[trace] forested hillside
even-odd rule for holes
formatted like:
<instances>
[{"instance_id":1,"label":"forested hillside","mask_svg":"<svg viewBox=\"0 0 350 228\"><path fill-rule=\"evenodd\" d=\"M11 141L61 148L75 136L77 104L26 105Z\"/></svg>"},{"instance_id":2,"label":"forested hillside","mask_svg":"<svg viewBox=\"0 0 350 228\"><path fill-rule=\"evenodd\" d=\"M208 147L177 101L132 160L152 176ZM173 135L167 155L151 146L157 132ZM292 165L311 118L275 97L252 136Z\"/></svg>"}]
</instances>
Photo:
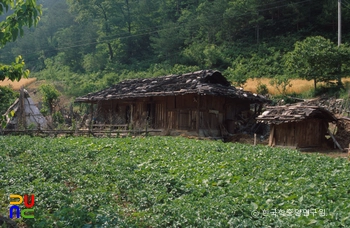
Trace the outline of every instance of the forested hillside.
<instances>
[{"instance_id":1,"label":"forested hillside","mask_svg":"<svg viewBox=\"0 0 350 228\"><path fill-rule=\"evenodd\" d=\"M337 38L338 2L334 0L168 0L161 1L151 0L42 0L37 2L43 4L43 15L37 27L28 29L23 37L0 50L0 63L10 63L17 55L22 55L33 76L62 82L67 93L74 96L93 91L127 78L136 77L147 77L186 72L201 69L219 69L232 80L239 84L249 77L277 77L284 76L285 54L293 50L295 42L303 40L308 37L321 36L331 41L336 46ZM350 5L348 1L342 0L342 41L346 44L350 37Z\"/></svg>"}]
</instances>

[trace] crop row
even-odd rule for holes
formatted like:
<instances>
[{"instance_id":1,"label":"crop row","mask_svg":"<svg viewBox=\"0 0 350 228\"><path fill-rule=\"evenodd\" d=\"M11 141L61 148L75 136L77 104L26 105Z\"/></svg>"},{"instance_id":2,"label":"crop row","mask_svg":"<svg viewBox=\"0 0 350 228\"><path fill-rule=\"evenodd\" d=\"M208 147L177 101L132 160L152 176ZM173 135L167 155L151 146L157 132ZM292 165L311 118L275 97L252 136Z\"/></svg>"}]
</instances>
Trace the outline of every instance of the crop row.
<instances>
[{"instance_id":1,"label":"crop row","mask_svg":"<svg viewBox=\"0 0 350 228\"><path fill-rule=\"evenodd\" d=\"M111 139L107 138L40 138L24 137L0 137L0 214L8 216L9 194L35 194L35 219L18 219L17 221L31 227L220 227L301 227L306 225L316 227L350 227L349 168L348 160L317 155L301 155L298 151L220 142L169 137L159 137Z\"/></svg>"}]
</instances>

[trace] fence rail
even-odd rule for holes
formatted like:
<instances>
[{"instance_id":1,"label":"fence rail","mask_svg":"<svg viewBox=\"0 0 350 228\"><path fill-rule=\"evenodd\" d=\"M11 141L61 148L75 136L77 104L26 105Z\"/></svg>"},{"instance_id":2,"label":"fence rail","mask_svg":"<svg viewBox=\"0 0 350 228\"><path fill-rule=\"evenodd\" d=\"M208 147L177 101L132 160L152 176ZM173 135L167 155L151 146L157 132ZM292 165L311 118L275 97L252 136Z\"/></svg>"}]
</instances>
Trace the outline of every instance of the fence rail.
<instances>
[{"instance_id":1,"label":"fence rail","mask_svg":"<svg viewBox=\"0 0 350 228\"><path fill-rule=\"evenodd\" d=\"M16 130L2 129L4 130L0 130L0 135L22 135L45 136L83 136L83 135L99 137L104 136L115 136L131 134L132 135L139 135L145 133L145 134L150 133L158 133L162 132L162 129L151 129L143 130L139 129L129 130L104 130L94 129L90 130L86 129L78 130L38 130L34 129Z\"/></svg>"}]
</instances>

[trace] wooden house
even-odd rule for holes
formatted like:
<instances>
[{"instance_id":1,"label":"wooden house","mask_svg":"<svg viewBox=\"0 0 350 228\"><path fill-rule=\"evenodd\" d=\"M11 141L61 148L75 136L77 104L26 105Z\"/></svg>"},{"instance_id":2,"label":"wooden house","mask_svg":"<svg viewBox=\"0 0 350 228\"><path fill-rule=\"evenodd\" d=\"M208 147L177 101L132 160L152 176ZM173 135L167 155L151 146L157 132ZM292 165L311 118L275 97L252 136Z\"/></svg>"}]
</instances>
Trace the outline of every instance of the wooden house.
<instances>
[{"instance_id":1,"label":"wooden house","mask_svg":"<svg viewBox=\"0 0 350 228\"><path fill-rule=\"evenodd\" d=\"M247 118L259 112L259 106L269 101L262 96L238 89L230 85L230 83L219 71L205 70L179 75L171 75L154 78L126 80L101 91L88 94L77 98L75 102L81 102L94 104L97 111L92 118L98 124L108 124L126 126L130 129L143 129L147 126L150 129L160 129L164 131L184 131L194 133L194 135L207 136L222 136L223 131L234 133L236 126L242 118ZM251 107L255 107L252 114Z\"/></svg>"},{"instance_id":2,"label":"wooden house","mask_svg":"<svg viewBox=\"0 0 350 228\"><path fill-rule=\"evenodd\" d=\"M335 140L328 128L330 122L336 122L337 118L332 113L325 109L317 106L301 106L295 105L293 106L275 106L267 107L265 111L261 115L256 118L258 122L269 124L270 128L269 145L272 146L281 146L297 148L305 148L318 147L325 143L326 135L330 135Z\"/></svg>"}]
</instances>

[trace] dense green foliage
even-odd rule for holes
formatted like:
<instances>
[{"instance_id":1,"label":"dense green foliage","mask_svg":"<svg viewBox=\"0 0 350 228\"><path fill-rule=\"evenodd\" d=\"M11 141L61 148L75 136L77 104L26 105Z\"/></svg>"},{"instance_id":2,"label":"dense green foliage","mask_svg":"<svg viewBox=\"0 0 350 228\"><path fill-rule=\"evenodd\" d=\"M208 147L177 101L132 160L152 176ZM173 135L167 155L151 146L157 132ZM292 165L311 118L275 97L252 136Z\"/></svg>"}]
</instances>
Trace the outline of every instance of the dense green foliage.
<instances>
[{"instance_id":1,"label":"dense green foliage","mask_svg":"<svg viewBox=\"0 0 350 228\"><path fill-rule=\"evenodd\" d=\"M221 0L217 1L199 0L163 1L147 0L143 1L127 0L79 0L51 0L37 1L43 4L43 16L37 28L28 30L25 37L0 50L0 62L6 62L21 54L24 58L28 67L35 72L34 76L64 82L68 94L76 96L99 89L126 78L147 77L183 72L178 68L189 70L212 69L222 70L237 85L242 85L247 77L261 77L290 76L284 70L284 55L294 49L295 42L314 36L322 36L334 43L337 39L337 0L285 0L281 1L271 0ZM346 44L349 35L350 27L350 6L343 2L342 20L343 28L343 40Z\"/></svg>"},{"instance_id":2,"label":"dense green foliage","mask_svg":"<svg viewBox=\"0 0 350 228\"><path fill-rule=\"evenodd\" d=\"M1 129L5 127L7 123L7 117L4 115L8 109L19 96L19 94L18 93L13 91L11 88L7 87L0 86L0 127ZM10 116L14 114L10 112L8 115Z\"/></svg>"},{"instance_id":3,"label":"dense green foliage","mask_svg":"<svg viewBox=\"0 0 350 228\"><path fill-rule=\"evenodd\" d=\"M35 194L35 219L17 220L31 227L214 227L350 227L348 189L350 168L347 160L314 155L304 155L294 150L276 149L267 147L209 141L202 141L169 137L129 138L118 139L104 138L46 138L24 137L0 137L0 213L6 215L8 211L9 194ZM301 210L311 210L309 215Z\"/></svg>"},{"instance_id":4,"label":"dense green foliage","mask_svg":"<svg viewBox=\"0 0 350 228\"><path fill-rule=\"evenodd\" d=\"M53 112L54 107L55 105L59 100L60 93L59 92L53 85L49 84L42 84L39 88L42 94L42 98L44 106L43 108L45 113L46 114L50 114L50 116ZM43 112L43 110L40 111Z\"/></svg>"},{"instance_id":5,"label":"dense green foliage","mask_svg":"<svg viewBox=\"0 0 350 228\"><path fill-rule=\"evenodd\" d=\"M7 110L19 96L19 94L18 93L13 91L12 89L8 87L4 87L0 86L0 115L4 115Z\"/></svg>"},{"instance_id":6,"label":"dense green foliage","mask_svg":"<svg viewBox=\"0 0 350 228\"><path fill-rule=\"evenodd\" d=\"M3 18L0 17L0 49L6 44L11 41L15 41L17 39L18 35L23 36L24 31L23 26L33 27L31 25L36 25L39 20L39 16L41 15L41 7L36 4L36 0L19 0L15 1L11 0L4 0L0 2L0 16L5 13L11 12ZM4 80L6 77L12 80L19 80L23 76L28 76L29 71L23 69L24 63L21 56L17 56L14 63L7 65L0 63L0 80ZM10 60L13 61L14 57Z\"/></svg>"},{"instance_id":7,"label":"dense green foliage","mask_svg":"<svg viewBox=\"0 0 350 228\"><path fill-rule=\"evenodd\" d=\"M350 53L350 49L344 45L338 47L333 43L331 41L319 36L305 38L304 42L296 42L294 50L286 55L286 64L289 71L294 72L302 78L314 81L314 87L316 90L316 82L328 82L332 80L341 80L342 76L349 76Z\"/></svg>"}]
</instances>

